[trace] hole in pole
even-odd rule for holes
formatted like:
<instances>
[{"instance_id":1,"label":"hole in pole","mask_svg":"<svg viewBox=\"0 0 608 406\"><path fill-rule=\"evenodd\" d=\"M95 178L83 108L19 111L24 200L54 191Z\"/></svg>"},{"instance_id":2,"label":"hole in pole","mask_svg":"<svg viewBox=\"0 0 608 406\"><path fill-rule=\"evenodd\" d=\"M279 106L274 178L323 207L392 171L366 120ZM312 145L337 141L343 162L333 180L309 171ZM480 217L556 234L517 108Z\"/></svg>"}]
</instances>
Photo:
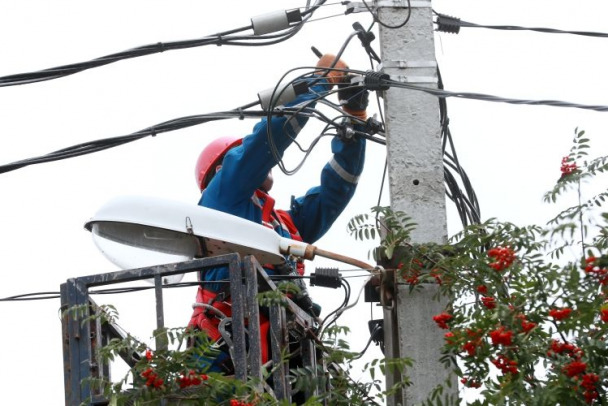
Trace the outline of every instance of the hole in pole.
<instances>
[{"instance_id":1,"label":"hole in pole","mask_svg":"<svg viewBox=\"0 0 608 406\"><path fill-rule=\"evenodd\" d=\"M418 184L419 186L420 182L418 179L414 179L413 182L413 184L417 186Z\"/></svg>"}]
</instances>

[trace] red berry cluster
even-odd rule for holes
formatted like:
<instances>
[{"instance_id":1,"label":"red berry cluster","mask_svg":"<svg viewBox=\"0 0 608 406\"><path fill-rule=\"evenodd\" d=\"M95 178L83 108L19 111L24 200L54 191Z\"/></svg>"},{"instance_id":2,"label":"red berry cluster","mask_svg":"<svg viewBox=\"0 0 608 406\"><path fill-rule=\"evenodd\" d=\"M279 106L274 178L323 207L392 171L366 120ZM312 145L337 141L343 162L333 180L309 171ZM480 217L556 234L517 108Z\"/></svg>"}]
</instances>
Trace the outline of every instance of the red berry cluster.
<instances>
[{"instance_id":1,"label":"red berry cluster","mask_svg":"<svg viewBox=\"0 0 608 406\"><path fill-rule=\"evenodd\" d=\"M580 381L580 385L583 389L583 395L587 403L591 403L599 396L596 385L599 380L599 376L593 373L587 373L587 364L581 360L584 354L582 349L571 343L567 342L560 342L553 339L550 350L546 353L550 357L557 355L566 355L572 359L562 368L562 372L567 376L571 378L575 381ZM575 388L578 389L578 384Z\"/></svg>"},{"instance_id":2,"label":"red berry cluster","mask_svg":"<svg viewBox=\"0 0 608 406\"><path fill-rule=\"evenodd\" d=\"M521 314L519 315L515 316L521 320L522 331L523 329L524 333L528 333L537 326L537 324L533 322L531 322L527 320L525 315Z\"/></svg>"},{"instance_id":3,"label":"red berry cluster","mask_svg":"<svg viewBox=\"0 0 608 406\"><path fill-rule=\"evenodd\" d=\"M516 360L511 360L504 355L500 353L497 358L491 360L492 364L493 364L504 374L510 373L513 374L518 374L518 364Z\"/></svg>"},{"instance_id":4,"label":"red berry cluster","mask_svg":"<svg viewBox=\"0 0 608 406\"><path fill-rule=\"evenodd\" d=\"M608 269L602 268L597 264L597 257L591 256L585 259L585 264L584 269L585 273L591 276L597 278L601 285L608 285Z\"/></svg>"},{"instance_id":5,"label":"red berry cluster","mask_svg":"<svg viewBox=\"0 0 608 406\"><path fill-rule=\"evenodd\" d=\"M591 403L599 397L597 389L597 384L599 380L599 375L592 373L587 373L582 376L581 382L581 386L584 390L583 394L587 403Z\"/></svg>"},{"instance_id":6,"label":"red berry cluster","mask_svg":"<svg viewBox=\"0 0 608 406\"><path fill-rule=\"evenodd\" d=\"M230 406L254 406L254 403L246 402L235 399L231 399L233 400L230 400Z\"/></svg>"},{"instance_id":7,"label":"red berry cluster","mask_svg":"<svg viewBox=\"0 0 608 406\"><path fill-rule=\"evenodd\" d=\"M464 343L462 349L467 352L468 355L470 356L474 356L476 352L477 346L476 342L472 341L468 341Z\"/></svg>"},{"instance_id":8,"label":"red berry cluster","mask_svg":"<svg viewBox=\"0 0 608 406\"><path fill-rule=\"evenodd\" d=\"M180 388L185 388L191 386L198 386L204 381L208 380L208 376L205 374L199 374L193 370L189 370L188 373L177 378L178 383Z\"/></svg>"},{"instance_id":9,"label":"red berry cluster","mask_svg":"<svg viewBox=\"0 0 608 406\"><path fill-rule=\"evenodd\" d=\"M448 329L449 327L447 324L448 321L452 319L453 316L445 312L442 313L434 316L433 315L433 319L441 329Z\"/></svg>"},{"instance_id":10,"label":"red berry cluster","mask_svg":"<svg viewBox=\"0 0 608 406\"><path fill-rule=\"evenodd\" d=\"M471 329L467 329L467 335L470 339L464 343L461 350L468 352L466 353L470 356L475 356L477 349L482 343L483 332L480 328L476 331Z\"/></svg>"},{"instance_id":11,"label":"red berry cluster","mask_svg":"<svg viewBox=\"0 0 608 406\"><path fill-rule=\"evenodd\" d=\"M489 250L488 251L487 255L495 260L489 264L490 267L499 272L502 271L510 266L516 258L515 253L510 247L496 247Z\"/></svg>"},{"instance_id":12,"label":"red berry cluster","mask_svg":"<svg viewBox=\"0 0 608 406\"><path fill-rule=\"evenodd\" d=\"M164 384L164 380L158 376L152 367L148 367L146 370L141 373L141 376L146 379L145 385L149 387L158 389ZM148 362L152 360L153 355L151 349L146 349L145 357Z\"/></svg>"},{"instance_id":13,"label":"red berry cluster","mask_svg":"<svg viewBox=\"0 0 608 406\"><path fill-rule=\"evenodd\" d=\"M552 317L556 320L563 320L567 318L568 318L572 311L572 309L566 307L566 308L559 309L555 308L550 310L548 315Z\"/></svg>"},{"instance_id":14,"label":"red berry cluster","mask_svg":"<svg viewBox=\"0 0 608 406\"><path fill-rule=\"evenodd\" d=\"M602 306L602 307L600 310L600 317L602 321L608 323L608 307L606 306Z\"/></svg>"},{"instance_id":15,"label":"red berry cluster","mask_svg":"<svg viewBox=\"0 0 608 406\"><path fill-rule=\"evenodd\" d=\"M570 377L575 377L573 376L579 375L585 372L587 367L587 364L583 362L574 360L576 361L572 361L564 366L563 370L566 375Z\"/></svg>"},{"instance_id":16,"label":"red berry cluster","mask_svg":"<svg viewBox=\"0 0 608 406\"><path fill-rule=\"evenodd\" d=\"M497 329L491 332L490 333L490 337L493 345L496 346L500 345L507 346L512 345L512 341L513 331L505 331L505 327L503 325Z\"/></svg>"},{"instance_id":17,"label":"red berry cluster","mask_svg":"<svg viewBox=\"0 0 608 406\"><path fill-rule=\"evenodd\" d=\"M547 354L550 358L556 354L560 354L567 355L576 360L580 360L583 354L582 350L573 344L566 342L562 343L556 340L552 340L551 344L550 349Z\"/></svg>"},{"instance_id":18,"label":"red berry cluster","mask_svg":"<svg viewBox=\"0 0 608 406\"><path fill-rule=\"evenodd\" d=\"M433 277L437 283L439 285L441 285L443 283L442 276L442 272L438 269L432 269L429 275Z\"/></svg>"},{"instance_id":19,"label":"red berry cluster","mask_svg":"<svg viewBox=\"0 0 608 406\"><path fill-rule=\"evenodd\" d=\"M569 163L568 164L569 158L567 157L563 157L561 163L561 167L560 169L562 174L562 178L571 174L577 170L577 166L575 162Z\"/></svg>"},{"instance_id":20,"label":"red berry cluster","mask_svg":"<svg viewBox=\"0 0 608 406\"><path fill-rule=\"evenodd\" d=\"M485 296L481 298L481 301L484 306L489 309L494 309L496 306L496 299L493 297L487 297Z\"/></svg>"},{"instance_id":21,"label":"red berry cluster","mask_svg":"<svg viewBox=\"0 0 608 406\"><path fill-rule=\"evenodd\" d=\"M147 369L141 373L141 376L146 379L145 385L149 387L155 388L157 389L161 387L164 383L164 380L157 375L154 371L153 368L149 368Z\"/></svg>"},{"instance_id":22,"label":"red berry cluster","mask_svg":"<svg viewBox=\"0 0 608 406\"><path fill-rule=\"evenodd\" d=\"M479 381L471 380L465 377L463 377L460 381L462 384L468 387L474 388L478 388L481 387L481 383Z\"/></svg>"},{"instance_id":23,"label":"red berry cluster","mask_svg":"<svg viewBox=\"0 0 608 406\"><path fill-rule=\"evenodd\" d=\"M419 283L419 278L424 265L422 261L418 259L413 259L405 269L403 269L404 264L399 262L398 269L402 270L402 278L409 284L415 285Z\"/></svg>"}]
</instances>

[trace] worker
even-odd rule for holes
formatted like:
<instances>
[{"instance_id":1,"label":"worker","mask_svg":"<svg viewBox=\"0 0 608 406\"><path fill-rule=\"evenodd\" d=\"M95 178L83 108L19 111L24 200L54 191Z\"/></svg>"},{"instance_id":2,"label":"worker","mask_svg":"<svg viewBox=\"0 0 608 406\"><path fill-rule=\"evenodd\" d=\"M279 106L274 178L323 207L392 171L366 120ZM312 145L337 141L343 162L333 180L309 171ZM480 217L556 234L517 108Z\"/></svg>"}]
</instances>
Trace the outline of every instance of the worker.
<instances>
[{"instance_id":1,"label":"worker","mask_svg":"<svg viewBox=\"0 0 608 406\"><path fill-rule=\"evenodd\" d=\"M333 156L323 169L320 178L320 186L311 187L303 197L292 198L290 210L279 210L274 208L274 200L269 194L273 185L272 169L276 164L268 142L268 119L263 119L253 127L253 133L243 138L233 137L221 137L211 142L200 154L196 167L197 183L202 192L199 205L231 214L263 225L273 229L282 236L312 244L324 235L345 208L353 195L364 164L365 139L356 137L349 139L333 138L331 145ZM329 53L319 59L314 79L308 79L312 85L307 92L296 97L293 102L285 105L289 107L304 106L314 107L314 99L324 95L336 85L342 84L347 72L347 65ZM199 287L196 302L214 306L218 311L230 316L229 288L226 283L212 283L216 281L228 281L229 275L227 266L204 270L199 276L205 284ZM273 117L270 121L271 134L274 146L281 157L308 119L304 114L289 116ZM217 314L196 306L188 327L205 331L213 343L222 337L218 329L219 320ZM360 90L349 95L342 108L348 117L360 125L365 122L368 99L367 90ZM232 373L232 365L228 353L222 352L213 362L210 371ZM269 360L266 340L269 323L262 318L261 323L262 349L262 362ZM299 303L306 311L314 312L314 307L307 295L301 293ZM286 271L265 267L269 275ZM298 273L303 274L300 264L287 263L292 266L299 266Z\"/></svg>"}]
</instances>

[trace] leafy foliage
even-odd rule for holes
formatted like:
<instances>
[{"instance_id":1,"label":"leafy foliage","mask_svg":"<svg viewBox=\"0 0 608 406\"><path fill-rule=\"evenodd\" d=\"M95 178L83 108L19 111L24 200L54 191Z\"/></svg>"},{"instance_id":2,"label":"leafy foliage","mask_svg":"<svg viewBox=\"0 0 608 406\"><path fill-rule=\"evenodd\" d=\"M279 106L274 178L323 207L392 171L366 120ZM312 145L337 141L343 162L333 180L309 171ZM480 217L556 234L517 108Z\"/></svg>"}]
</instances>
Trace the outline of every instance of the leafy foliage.
<instances>
[{"instance_id":1,"label":"leafy foliage","mask_svg":"<svg viewBox=\"0 0 608 406\"><path fill-rule=\"evenodd\" d=\"M97 350L99 359L105 364L127 354L136 361L123 378L116 382L103 379L89 379L86 383L97 389L116 406L129 405L223 405L236 406L267 405L289 405L284 401L277 400L268 389L272 381L272 372L290 362L289 354L282 354L283 364L264 368L262 382L249 378L246 382L215 372L209 372L199 360L212 358L218 353L205 333L184 328L158 330L156 335L167 341L167 349L152 350L147 344L131 336L121 339L113 339ZM351 378L352 363L360 355L349 350L349 344L344 338L349 332L348 327L334 325L325 329L321 340L316 343L317 351L323 353L323 362L315 368L301 366L289 369L289 377L293 391L312 394L303 405L362 405L377 404L374 397L380 400L396 389L410 382L400 382L388 390L381 389L382 381L380 374L376 374L377 368L383 375L386 370L401 369L412 365L408 359L378 360L365 367L372 376L371 381L358 381ZM258 298L260 305L285 305L285 295L293 293L293 289L285 285L281 290L260 294ZM114 307L108 307L109 315L100 310L86 320L98 318L103 322L116 322L118 315ZM87 309L78 307L70 310L74 314L80 314ZM373 397L369 394L373 388L378 393Z\"/></svg>"},{"instance_id":2,"label":"leafy foliage","mask_svg":"<svg viewBox=\"0 0 608 406\"><path fill-rule=\"evenodd\" d=\"M381 237L380 247L372 251L374 260L378 260L383 257L391 259L396 248L402 245L408 241L411 231L417 226L408 215L401 211L392 211L389 207L376 206L371 209L375 216L375 220L374 224L369 224L369 215L363 214L356 216L350 220L347 226L349 233L357 239L362 240L375 239L376 236Z\"/></svg>"},{"instance_id":3,"label":"leafy foliage","mask_svg":"<svg viewBox=\"0 0 608 406\"><path fill-rule=\"evenodd\" d=\"M580 186L582 181L590 182L607 169L608 156L587 161L589 139L577 128L570 154L562 160L561 175L553 189L545 195L545 202L555 202L566 192L578 193L579 204L562 211L545 226L520 226L491 219L481 224L469 226L452 238L448 246L408 244L406 235L411 231L409 218L406 227L390 229L381 244L391 263L409 285L423 290L425 280L432 277L439 283L442 296L455 298L442 313L433 317L438 329L445 329L445 342L441 361L461 379L460 383L470 391L478 391L478 399L471 405L549 405L606 404L608 384L608 281L608 214L602 214L603 222L591 223L588 219L594 210L602 206L608 192L604 191L585 201L581 198ZM425 404L460 404L461 400L445 397L440 384ZM361 224L362 217L352 223L351 232L366 238L365 227L378 228ZM374 210L392 219L398 215L385 208ZM567 261L566 253L575 256ZM398 213L399 218L408 218L404 214ZM401 247L392 246L396 240Z\"/></svg>"}]
</instances>

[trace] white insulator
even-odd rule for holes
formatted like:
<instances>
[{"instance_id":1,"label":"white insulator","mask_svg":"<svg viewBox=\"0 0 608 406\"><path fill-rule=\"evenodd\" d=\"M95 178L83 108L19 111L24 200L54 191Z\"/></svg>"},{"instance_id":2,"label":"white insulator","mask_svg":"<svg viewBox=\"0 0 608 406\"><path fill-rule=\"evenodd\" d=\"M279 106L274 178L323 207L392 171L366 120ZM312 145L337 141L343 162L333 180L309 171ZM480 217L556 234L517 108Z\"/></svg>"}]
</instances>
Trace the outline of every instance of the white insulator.
<instances>
[{"instance_id":1,"label":"white insulator","mask_svg":"<svg viewBox=\"0 0 608 406\"><path fill-rule=\"evenodd\" d=\"M273 88L267 89L258 93L258 97L263 110L269 110L269 106L279 106L283 105L292 101L296 98L297 94L295 89L293 85L290 84L282 88ZM274 92L274 100L272 98Z\"/></svg>"},{"instance_id":2,"label":"white insulator","mask_svg":"<svg viewBox=\"0 0 608 406\"><path fill-rule=\"evenodd\" d=\"M286 10L281 10L273 12L251 18L252 27L255 35L261 35L279 31L284 29L289 28L289 21L288 16Z\"/></svg>"}]
</instances>

